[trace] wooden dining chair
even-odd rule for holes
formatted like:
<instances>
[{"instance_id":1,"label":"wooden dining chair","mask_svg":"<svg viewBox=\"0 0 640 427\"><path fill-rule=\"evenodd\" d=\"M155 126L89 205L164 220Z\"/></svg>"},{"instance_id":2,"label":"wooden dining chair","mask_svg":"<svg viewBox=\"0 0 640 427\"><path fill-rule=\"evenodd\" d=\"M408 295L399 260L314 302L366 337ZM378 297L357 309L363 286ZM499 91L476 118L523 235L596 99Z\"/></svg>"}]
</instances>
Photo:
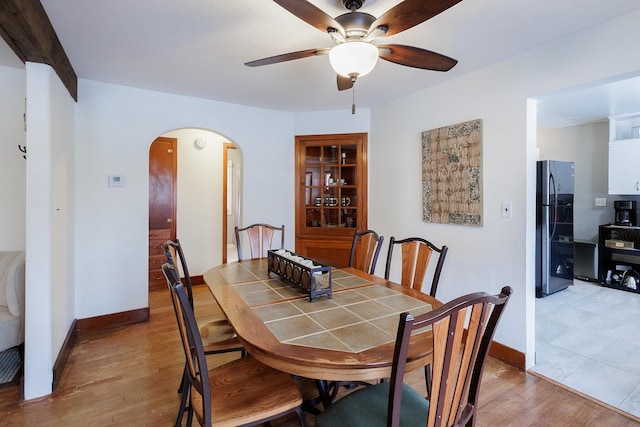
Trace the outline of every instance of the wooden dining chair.
<instances>
[{"instance_id":1,"label":"wooden dining chair","mask_svg":"<svg viewBox=\"0 0 640 427\"><path fill-rule=\"evenodd\" d=\"M360 231L356 230L352 243L349 262L349 266L370 274L374 274L378 256L384 240L384 236L379 236L375 231L371 230Z\"/></svg>"},{"instance_id":2,"label":"wooden dining chair","mask_svg":"<svg viewBox=\"0 0 640 427\"><path fill-rule=\"evenodd\" d=\"M239 351L244 357L246 354L245 349L224 314L219 310L220 315L201 319L198 323L198 327L203 344L205 354L216 354ZM188 267L180 241L177 238L175 241L171 240L165 242L164 245L165 256L167 260L168 267L164 272L167 279L168 286L171 282L179 281L180 277L177 267L176 258L179 260L182 273L184 277L183 282L191 308L195 311L195 307L191 282ZM182 393L181 402L178 413L176 424L180 426L187 403L188 395L184 392L187 379L187 366L185 365L178 392ZM167 278L167 274L171 274L171 277Z\"/></svg>"},{"instance_id":3,"label":"wooden dining chair","mask_svg":"<svg viewBox=\"0 0 640 427\"><path fill-rule=\"evenodd\" d=\"M316 417L316 426L321 427L425 426L430 427L474 426L484 363L496 328L512 292L509 286L502 288L500 294L493 296L483 292L470 294L455 299L435 310L414 317L409 313L401 313L393 358L391 381L359 389L339 400ZM427 400L403 381L406 364L412 353L411 335L413 331L432 326L433 342L433 382Z\"/></svg>"},{"instance_id":4,"label":"wooden dining chair","mask_svg":"<svg viewBox=\"0 0 640 427\"><path fill-rule=\"evenodd\" d=\"M169 240L164 242L163 246L166 262L174 266L182 280L187 292L189 299L193 306L194 299L193 297L192 282L182 245L179 239ZM215 317L214 320L227 319L220 311ZM210 321L212 316L207 316ZM203 319L199 319L200 322Z\"/></svg>"},{"instance_id":5,"label":"wooden dining chair","mask_svg":"<svg viewBox=\"0 0 640 427\"><path fill-rule=\"evenodd\" d=\"M229 324L228 320L220 308L214 315L210 315L198 319L198 324L200 325L201 335L205 341L205 352L208 354L227 352L222 350L228 348L228 351L244 351L243 347L235 335ZM179 239L166 241L164 244L165 257L168 263L175 267L179 279L180 277L176 260L179 260L179 267L182 273L182 281L186 289L191 304L195 311L191 277L182 246ZM228 336L233 336L233 340L228 343ZM218 305L216 300L212 298L212 302Z\"/></svg>"},{"instance_id":6,"label":"wooden dining chair","mask_svg":"<svg viewBox=\"0 0 640 427\"><path fill-rule=\"evenodd\" d=\"M168 282L186 360L187 372L187 387L184 392L189 398L187 425L191 425L193 414L201 426L210 427L214 425L227 426L253 425L266 422L290 413L296 413L300 426L306 426L302 408L302 397L291 375L266 366L250 356L243 357L213 368L209 370L203 344L188 295L183 284L176 279L170 265L166 262L162 268Z\"/></svg>"},{"instance_id":7,"label":"wooden dining chair","mask_svg":"<svg viewBox=\"0 0 640 427\"><path fill-rule=\"evenodd\" d=\"M389 280L394 247L400 244L401 252L401 284L423 292L422 291L424 280L434 252L438 254L431 283L429 295L435 297L442 269L448 250L446 245L439 248L426 239L415 237L411 237L399 240L392 236L389 242L385 271L385 279ZM427 391L429 390L432 378L431 368L428 364L425 368L425 379Z\"/></svg>"},{"instance_id":8,"label":"wooden dining chair","mask_svg":"<svg viewBox=\"0 0 640 427\"><path fill-rule=\"evenodd\" d=\"M356 230L354 236L351 248L349 262L348 266L370 274L374 274L378 256L384 240L384 236L379 236L374 230L366 230L362 231ZM327 392L329 395L329 400L334 401L341 387L352 388L359 386L367 386L371 383L360 381L332 381L327 386Z\"/></svg>"},{"instance_id":9,"label":"wooden dining chair","mask_svg":"<svg viewBox=\"0 0 640 427\"><path fill-rule=\"evenodd\" d=\"M263 223L258 223L241 228L235 227L236 244L238 255L238 260L244 260L242 247L243 241L243 233L246 234L249 243L250 259L263 258L267 257L268 250L273 249L272 245L274 236L278 230L281 235L279 250L284 248L285 226L277 227Z\"/></svg>"},{"instance_id":10,"label":"wooden dining chair","mask_svg":"<svg viewBox=\"0 0 640 427\"><path fill-rule=\"evenodd\" d=\"M432 243L425 239L417 237L413 237L397 240L393 235L390 239L385 270L385 279L389 280L394 247L400 244L402 257L401 284L422 291L423 283L434 252L438 254L434 272L431 282L429 295L435 296L437 289L439 280L448 249L447 245L439 248Z\"/></svg>"}]
</instances>

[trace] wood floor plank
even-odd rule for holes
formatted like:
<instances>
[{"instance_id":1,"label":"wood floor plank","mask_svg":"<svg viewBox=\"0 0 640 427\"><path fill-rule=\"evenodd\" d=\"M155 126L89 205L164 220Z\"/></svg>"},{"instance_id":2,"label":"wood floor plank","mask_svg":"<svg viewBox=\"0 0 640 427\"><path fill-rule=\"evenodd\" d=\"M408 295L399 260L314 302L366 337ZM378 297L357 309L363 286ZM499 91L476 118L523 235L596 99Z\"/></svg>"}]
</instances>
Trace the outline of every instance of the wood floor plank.
<instances>
[{"instance_id":1,"label":"wood floor plank","mask_svg":"<svg viewBox=\"0 0 640 427\"><path fill-rule=\"evenodd\" d=\"M150 292L150 322L102 331L87 332L79 335L57 389L52 395L29 401L20 401L18 388L0 389L0 424L6 427L31 425L54 426L92 426L96 425L167 426L173 425L179 402L178 387L184 360L168 291L159 290ZM634 419L536 376L528 374L491 358L485 368L480 395L480 404L477 427L516 426L585 426L640 427L640 420ZM204 286L195 286L196 313L209 314L219 309ZM409 373L407 382L424 393L423 372ZM274 427L297 427L296 417L291 416L271 422ZM211 365L224 363L239 355L231 354L207 356ZM308 425L313 427L315 423L312 414L306 414Z\"/></svg>"}]
</instances>

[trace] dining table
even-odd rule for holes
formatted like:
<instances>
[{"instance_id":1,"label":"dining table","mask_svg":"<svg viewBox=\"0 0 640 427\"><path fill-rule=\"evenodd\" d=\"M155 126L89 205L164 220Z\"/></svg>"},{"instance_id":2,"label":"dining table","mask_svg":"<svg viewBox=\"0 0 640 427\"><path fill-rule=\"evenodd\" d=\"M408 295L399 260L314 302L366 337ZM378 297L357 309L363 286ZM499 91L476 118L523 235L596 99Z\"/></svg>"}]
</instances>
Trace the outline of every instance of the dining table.
<instances>
[{"instance_id":1,"label":"dining table","mask_svg":"<svg viewBox=\"0 0 640 427\"><path fill-rule=\"evenodd\" d=\"M205 272L203 278L224 314L228 319L248 353L264 364L293 375L323 381L373 381L390 377L395 343L400 313L407 312L417 315L441 306L441 302L429 295L353 268L333 268L331 272L332 295L320 296L310 301L305 290L268 271L266 258L237 261L216 266ZM420 368L431 362L433 349L431 329L427 328L412 335L406 370Z\"/></svg>"}]
</instances>

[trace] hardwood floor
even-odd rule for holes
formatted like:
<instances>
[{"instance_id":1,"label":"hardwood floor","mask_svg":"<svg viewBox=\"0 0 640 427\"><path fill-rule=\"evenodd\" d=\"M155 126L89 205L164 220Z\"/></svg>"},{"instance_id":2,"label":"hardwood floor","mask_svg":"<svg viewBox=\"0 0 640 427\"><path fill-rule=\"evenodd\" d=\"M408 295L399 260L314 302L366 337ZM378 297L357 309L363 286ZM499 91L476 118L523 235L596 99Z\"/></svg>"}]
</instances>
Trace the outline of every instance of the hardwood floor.
<instances>
[{"instance_id":1,"label":"hardwood floor","mask_svg":"<svg viewBox=\"0 0 640 427\"><path fill-rule=\"evenodd\" d=\"M100 426L117 425L140 426L169 426L173 424L180 398L176 391L182 371L184 360L168 291L160 290L150 292L151 320L146 323L104 331L81 334L71 353L69 362L57 389L52 395L29 401L19 401L19 388L0 390L0 424L6 427L31 425L46 426ZM640 426L640 422L540 378L518 370L494 359L489 359L483 377L477 426ZM205 286L196 286L194 290L197 303L196 315L211 311L215 307ZM409 375L408 382L418 389L424 389L422 373L416 372ZM298 426L294 417L271 422L274 427ZM217 355L208 357L210 364L221 363L236 355ZM309 427L315 426L312 414L306 414Z\"/></svg>"}]
</instances>

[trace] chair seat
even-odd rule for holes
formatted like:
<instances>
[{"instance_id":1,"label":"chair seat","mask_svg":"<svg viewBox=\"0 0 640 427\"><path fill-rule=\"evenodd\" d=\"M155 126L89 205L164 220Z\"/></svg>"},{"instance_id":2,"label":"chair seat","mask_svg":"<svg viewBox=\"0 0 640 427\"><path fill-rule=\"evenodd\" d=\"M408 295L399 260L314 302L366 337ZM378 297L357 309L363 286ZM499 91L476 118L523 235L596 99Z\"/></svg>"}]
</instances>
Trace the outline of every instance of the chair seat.
<instances>
[{"instance_id":1,"label":"chair seat","mask_svg":"<svg viewBox=\"0 0 640 427\"><path fill-rule=\"evenodd\" d=\"M202 339L205 353L220 352L228 350L236 350L242 347L242 345L235 332L226 319L222 319L215 321L208 322L199 325L199 329Z\"/></svg>"},{"instance_id":2,"label":"chair seat","mask_svg":"<svg viewBox=\"0 0 640 427\"><path fill-rule=\"evenodd\" d=\"M249 355L209 370L209 379L213 393L211 397L212 418L214 426L236 426L279 415L290 410L294 410L303 402L296 384L290 375L266 366ZM203 416L202 409L202 397L196 390L192 389L192 406L197 419L201 421Z\"/></svg>"},{"instance_id":3,"label":"chair seat","mask_svg":"<svg viewBox=\"0 0 640 427\"><path fill-rule=\"evenodd\" d=\"M316 427L386 427L390 383L386 382L359 389L341 399L335 404L330 406L316 417ZM400 427L424 427L429 408L429 403L423 396L404 383L402 393Z\"/></svg>"},{"instance_id":4,"label":"chair seat","mask_svg":"<svg viewBox=\"0 0 640 427\"><path fill-rule=\"evenodd\" d=\"M204 309L198 307L198 302L194 303L195 307L196 317L198 321L198 324L204 324L210 322L216 322L222 320L226 321L228 324L228 320L224 314L225 313L219 312L213 313L209 313L210 310L208 306Z\"/></svg>"}]
</instances>

